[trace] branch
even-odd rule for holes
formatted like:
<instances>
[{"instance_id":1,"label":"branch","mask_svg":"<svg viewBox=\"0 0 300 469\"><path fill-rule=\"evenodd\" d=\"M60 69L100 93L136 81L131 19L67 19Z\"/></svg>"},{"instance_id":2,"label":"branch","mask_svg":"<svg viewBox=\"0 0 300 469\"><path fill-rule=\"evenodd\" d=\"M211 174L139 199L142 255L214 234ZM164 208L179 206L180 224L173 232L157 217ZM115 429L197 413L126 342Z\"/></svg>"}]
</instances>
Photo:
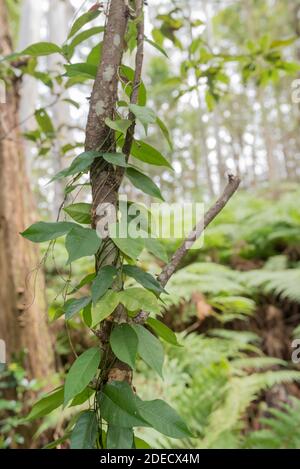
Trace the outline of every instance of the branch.
<instances>
[{"instance_id":1,"label":"branch","mask_svg":"<svg viewBox=\"0 0 300 469\"><path fill-rule=\"evenodd\" d=\"M222 194L212 207L204 214L204 220L199 221L192 231L187 237L179 248L174 253L170 261L163 269L157 279L164 288L171 277L188 251L191 247L201 235L207 227L216 217L226 205L238 188L240 183L240 179L238 176L230 175L228 177L228 182ZM137 323L144 323L150 314L142 310L136 317L134 321Z\"/></svg>"}]
</instances>

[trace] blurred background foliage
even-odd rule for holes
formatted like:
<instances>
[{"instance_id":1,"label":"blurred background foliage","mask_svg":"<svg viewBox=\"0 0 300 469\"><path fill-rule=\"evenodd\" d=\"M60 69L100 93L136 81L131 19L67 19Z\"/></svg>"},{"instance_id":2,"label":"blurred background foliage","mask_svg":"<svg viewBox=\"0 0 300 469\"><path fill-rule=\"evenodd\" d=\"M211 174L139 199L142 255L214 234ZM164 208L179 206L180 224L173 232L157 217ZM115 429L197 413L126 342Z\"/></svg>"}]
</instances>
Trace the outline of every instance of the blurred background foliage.
<instances>
[{"instance_id":1,"label":"blurred background foliage","mask_svg":"<svg viewBox=\"0 0 300 469\"><path fill-rule=\"evenodd\" d=\"M174 441L147 429L139 433L153 448L299 448L300 366L292 362L293 340L300 337L300 167L299 107L293 100L293 81L300 76L300 2L296 0L240 0L234 1L150 0L147 9L147 36L157 44L158 51L147 44L144 80L148 95L148 106L153 107L170 130L170 142L165 142L157 131L150 127L147 142L158 148L172 163L175 171L149 169L168 202L204 201L206 205L219 193L229 171L240 174L242 182L241 190L207 230L202 248L190 252L167 286L168 295L163 296L161 316L164 322L178 333L181 349L167 345L163 381L159 381L141 362L134 382L142 397L161 396L177 409L191 428L195 438ZM53 174L67 165L82 143L91 81L80 75L67 90L60 88L61 65L43 60L26 64L26 84L36 96L34 103L29 103L26 93L21 96L27 110L20 118L25 142L25 155L38 210L45 219L55 219L64 193L59 181L54 188L45 185ZM20 422L20 417L28 411L29 404L47 384L57 385L73 361L74 349L79 354L94 338L84 332L80 317L65 323L62 318L51 325L57 373L42 380L27 380L23 356L17 356L0 378L0 448L27 446L30 434L30 446L42 447L57 438L57 447L67 447L67 443L58 439L72 427L75 410L55 411L36 427ZM82 259L67 270L64 245L59 239L50 251L44 250L47 292L50 321L62 314L68 286L77 284L84 275L93 272L93 260ZM20 43L22 16L31 2L7 0L16 49ZM42 18L41 27L27 21L29 29L40 28L41 40L54 33L50 29L48 1L40 2ZM154 274L160 271L161 263L146 253L139 264ZM90 50L98 44L90 37L76 52L77 62L84 62ZM68 24L81 1L69 1L64 21ZM46 110L49 121L30 116L30 106ZM91 202L82 186L78 194L68 194L68 200ZM130 187L123 186L130 200L150 201ZM54 92L69 100L63 109L51 104ZM170 256L181 240L162 240ZM0 72L5 75L5 66L0 65Z\"/></svg>"}]
</instances>

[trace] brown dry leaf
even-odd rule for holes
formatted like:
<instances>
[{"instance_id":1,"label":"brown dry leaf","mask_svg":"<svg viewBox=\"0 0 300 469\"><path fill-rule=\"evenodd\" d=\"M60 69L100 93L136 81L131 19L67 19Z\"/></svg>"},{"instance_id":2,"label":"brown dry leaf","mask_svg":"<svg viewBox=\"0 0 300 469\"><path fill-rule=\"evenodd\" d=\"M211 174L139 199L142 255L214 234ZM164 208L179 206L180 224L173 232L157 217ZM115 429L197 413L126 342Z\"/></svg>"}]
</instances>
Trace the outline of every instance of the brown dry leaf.
<instances>
[{"instance_id":1,"label":"brown dry leaf","mask_svg":"<svg viewBox=\"0 0 300 469\"><path fill-rule=\"evenodd\" d=\"M211 315L213 311L211 305L208 304L203 294L199 292L195 292L192 296L192 301L195 305L196 307L197 315L200 321L202 321L207 317Z\"/></svg>"}]
</instances>

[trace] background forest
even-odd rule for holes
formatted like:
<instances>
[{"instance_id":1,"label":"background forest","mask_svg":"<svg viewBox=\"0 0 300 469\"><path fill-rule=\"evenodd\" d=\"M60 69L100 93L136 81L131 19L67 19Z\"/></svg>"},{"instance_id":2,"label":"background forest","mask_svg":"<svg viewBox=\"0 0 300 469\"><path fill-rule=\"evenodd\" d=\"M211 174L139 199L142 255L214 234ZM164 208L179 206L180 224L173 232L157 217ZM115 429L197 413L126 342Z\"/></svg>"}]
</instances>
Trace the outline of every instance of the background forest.
<instances>
[{"instance_id":1,"label":"background forest","mask_svg":"<svg viewBox=\"0 0 300 469\"><path fill-rule=\"evenodd\" d=\"M145 169L168 202L204 202L206 208L220 194L230 172L241 177L240 188L225 208L206 230L202 248L189 252L167 285L159 317L176 335L181 347L175 346L168 336L164 342L165 356L162 381L143 361L138 361L133 383L142 398L158 397L166 400L185 421L194 436L175 440L149 428L138 429L137 436L154 448L300 448L300 369L297 348L300 344L300 134L300 0L149 0L145 7L145 44L142 92L147 92L147 104L160 118L159 128L150 125L146 136L142 125L137 126L137 136L146 143L142 149L155 159L154 146L169 161L173 168L151 166L143 160L139 147L135 148L140 170ZM89 293L89 284L80 280L94 272L93 258L81 258L70 267L61 237L49 248L46 242L38 248L18 235L34 221L70 220L73 214L61 208L76 203L91 204L88 178L66 188L62 178L49 183L55 174L68 168L73 158L82 151L92 85L101 50L99 18L86 25L69 45L69 62L65 67L59 54L4 57L42 41L64 45L75 18L92 7L95 2L78 0L0 0L0 82L7 84L8 101L0 105L0 338L6 340L7 364L0 377L0 448L68 448L70 435L80 411L86 408L84 396L66 408L35 408L35 415L25 419L37 397L59 386L77 356L94 343L94 335L83 327L82 315L68 309L71 291L80 297ZM164 264L162 260L144 251L138 265L155 276ZM148 204L152 199L127 182L120 191L130 199ZM133 67L134 31L129 29L126 40L127 79L129 67ZM161 239L166 254L170 257L181 240ZM136 285L135 279L129 278L128 286ZM124 80L124 97L128 89Z\"/></svg>"}]
</instances>

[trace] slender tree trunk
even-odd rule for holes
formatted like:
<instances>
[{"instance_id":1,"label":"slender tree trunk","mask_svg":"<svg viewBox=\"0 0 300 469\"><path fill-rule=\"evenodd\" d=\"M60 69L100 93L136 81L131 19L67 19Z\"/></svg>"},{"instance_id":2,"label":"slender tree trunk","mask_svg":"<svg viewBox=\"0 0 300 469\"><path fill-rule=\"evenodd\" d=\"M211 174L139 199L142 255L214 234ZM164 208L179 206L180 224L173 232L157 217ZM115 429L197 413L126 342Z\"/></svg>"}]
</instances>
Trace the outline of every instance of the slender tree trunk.
<instances>
[{"instance_id":1,"label":"slender tree trunk","mask_svg":"<svg viewBox=\"0 0 300 469\"><path fill-rule=\"evenodd\" d=\"M288 143L288 139L286 135L285 125L283 116L280 105L280 95L279 89L274 89L274 97L276 102L276 106L277 122L279 134L279 144L281 147L284 160L284 165L287 179L291 181L294 180L296 169L293 164L290 157L290 152L287 143Z\"/></svg>"},{"instance_id":2,"label":"slender tree trunk","mask_svg":"<svg viewBox=\"0 0 300 469\"><path fill-rule=\"evenodd\" d=\"M212 113L212 120L211 122L213 129L214 136L216 143L217 167L219 183L219 190L223 187L226 182L226 173L227 171L226 162L223 157L222 150L222 146L219 132L220 126L219 111L217 105ZM212 28L212 12L211 5L207 2L203 2L203 7L207 25L206 32L207 41L211 48L214 46L214 40Z\"/></svg>"},{"instance_id":3,"label":"slender tree trunk","mask_svg":"<svg viewBox=\"0 0 300 469\"><path fill-rule=\"evenodd\" d=\"M35 0L23 0L22 2L20 23L19 42L19 50L24 50L28 45L41 41L41 24L43 13L42 2ZM34 116L28 119L29 116L33 114L36 109L38 97L38 91L37 80L31 76L27 75L23 77L20 89L20 94L21 96L19 110L20 122L24 123L20 125L23 132L35 130L36 122ZM24 150L23 150L26 162L27 175L30 176L32 169L33 158L32 149L33 145L32 142L24 141Z\"/></svg>"},{"instance_id":4,"label":"slender tree trunk","mask_svg":"<svg viewBox=\"0 0 300 469\"><path fill-rule=\"evenodd\" d=\"M273 136L272 135L272 131L269 124L268 120L267 111L263 97L261 92L259 92L259 101L261 109L261 114L262 132L264 140L266 152L266 158L268 178L271 183L277 182L278 178L278 163L275 152Z\"/></svg>"},{"instance_id":5,"label":"slender tree trunk","mask_svg":"<svg viewBox=\"0 0 300 469\"><path fill-rule=\"evenodd\" d=\"M57 137L53 145L52 152L54 173L57 173L65 168L68 163L61 150L64 144L69 143L72 139L72 133L69 128L71 125L70 105L60 99L52 108L52 120L57 133ZM51 0L47 16L48 20L48 35L49 41L58 44L63 44L68 34L69 23L73 13L73 9L67 0ZM52 206L53 218L57 217L61 203L64 198L64 183L62 179L53 182L54 192L54 196ZM59 54L53 54L48 57L49 70L64 73L64 69L60 63L60 58ZM62 91L61 86L55 82L55 91L58 95ZM68 98L68 94L64 93L65 98Z\"/></svg>"},{"instance_id":6,"label":"slender tree trunk","mask_svg":"<svg viewBox=\"0 0 300 469\"><path fill-rule=\"evenodd\" d=\"M33 222L34 212L32 198L28 180L26 175L24 154L20 142L18 123L19 99L19 82L15 79L7 83L6 104L0 104L0 275L1 279L0 286L0 336L6 343L8 362L22 351L26 349L25 366L30 378L44 378L54 371L54 355L46 318L45 286L42 272L36 277L31 275L35 282L26 283L26 276L39 265L39 253L35 245L29 244L18 234ZM5 0L0 0L0 54L7 54L11 53L11 41L8 28Z\"/></svg>"},{"instance_id":7,"label":"slender tree trunk","mask_svg":"<svg viewBox=\"0 0 300 469\"><path fill-rule=\"evenodd\" d=\"M206 130L204 126L204 124L201 119L201 121L199 125L201 140L202 156L204 164L205 169L205 173L208 191L209 196L211 199L214 198L215 194L214 186L212 176L211 165L209 161L209 152L206 141Z\"/></svg>"}]
</instances>

